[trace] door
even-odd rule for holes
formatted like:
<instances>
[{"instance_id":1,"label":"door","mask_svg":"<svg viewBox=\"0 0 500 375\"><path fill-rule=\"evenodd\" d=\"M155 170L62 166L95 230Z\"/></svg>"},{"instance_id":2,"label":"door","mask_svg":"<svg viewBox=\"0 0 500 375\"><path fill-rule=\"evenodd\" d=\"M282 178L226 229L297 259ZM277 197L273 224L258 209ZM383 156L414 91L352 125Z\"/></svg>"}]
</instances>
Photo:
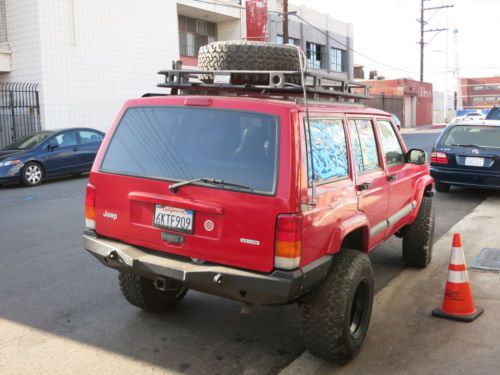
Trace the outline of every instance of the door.
<instances>
[{"instance_id":1,"label":"door","mask_svg":"<svg viewBox=\"0 0 500 375\"><path fill-rule=\"evenodd\" d=\"M91 169L93 163L98 150L101 144L104 136L96 131L83 129L78 131L79 139L79 151L81 163L81 167L83 171L87 171Z\"/></svg>"},{"instance_id":2,"label":"door","mask_svg":"<svg viewBox=\"0 0 500 375\"><path fill-rule=\"evenodd\" d=\"M76 131L72 130L68 130L59 133L52 137L48 142L47 156L44 164L48 174L56 174L69 173L74 170L77 169L80 163L80 157Z\"/></svg>"},{"instance_id":3,"label":"door","mask_svg":"<svg viewBox=\"0 0 500 375\"><path fill-rule=\"evenodd\" d=\"M370 234L369 247L371 248L385 239L387 224L388 192L388 183L386 171L382 167L379 149L374 131L372 119L366 118L349 119L349 131L356 169L356 185L358 193L358 209L364 212L368 219L370 227Z\"/></svg>"},{"instance_id":4,"label":"door","mask_svg":"<svg viewBox=\"0 0 500 375\"><path fill-rule=\"evenodd\" d=\"M413 126L412 121L412 116L413 118L412 111L412 104L411 97L409 96L404 96L404 126L405 128L409 128Z\"/></svg>"},{"instance_id":5,"label":"door","mask_svg":"<svg viewBox=\"0 0 500 375\"><path fill-rule=\"evenodd\" d=\"M357 210L357 198L354 187L354 181L349 159L346 132L343 118L326 117L312 117L309 122L310 126L311 142L306 145L308 165L308 186L312 186L313 177L315 182L316 204L314 208L304 212L305 222L302 235L303 240L302 263L307 264L322 256L330 244L332 234L345 218Z\"/></svg>"},{"instance_id":6,"label":"door","mask_svg":"<svg viewBox=\"0 0 500 375\"><path fill-rule=\"evenodd\" d=\"M405 163L404 150L398 138L393 125L388 119L377 119L377 125L380 137L379 136L389 185L389 199L387 215L388 219L389 232L399 229L414 207L414 202L412 202L413 184L413 165L409 163Z\"/></svg>"}]
</instances>

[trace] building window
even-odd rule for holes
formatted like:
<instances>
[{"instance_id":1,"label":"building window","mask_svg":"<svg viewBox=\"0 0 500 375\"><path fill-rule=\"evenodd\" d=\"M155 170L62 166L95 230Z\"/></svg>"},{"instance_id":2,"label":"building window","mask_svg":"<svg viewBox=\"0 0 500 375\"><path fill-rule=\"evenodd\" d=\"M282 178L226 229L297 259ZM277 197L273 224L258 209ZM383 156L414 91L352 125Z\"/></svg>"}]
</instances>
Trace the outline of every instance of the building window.
<instances>
[{"instance_id":1,"label":"building window","mask_svg":"<svg viewBox=\"0 0 500 375\"><path fill-rule=\"evenodd\" d=\"M288 40L288 44L291 45L300 46L300 39L295 38L291 37L289 37ZM283 44L283 40L284 40L282 35L277 35L277 40L276 40L278 44Z\"/></svg>"},{"instance_id":2,"label":"building window","mask_svg":"<svg viewBox=\"0 0 500 375\"><path fill-rule=\"evenodd\" d=\"M178 16L179 28L179 35L180 55L182 56L197 57L199 48L217 40L217 24L210 22L193 18L182 16Z\"/></svg>"},{"instance_id":3,"label":"building window","mask_svg":"<svg viewBox=\"0 0 500 375\"><path fill-rule=\"evenodd\" d=\"M343 58L344 56L344 51L336 48L331 48L330 63L330 70L334 72L343 72L344 70Z\"/></svg>"},{"instance_id":4,"label":"building window","mask_svg":"<svg viewBox=\"0 0 500 375\"><path fill-rule=\"evenodd\" d=\"M324 50L325 47L321 45L309 42L306 43L307 67L314 68L318 69L325 68Z\"/></svg>"}]
</instances>

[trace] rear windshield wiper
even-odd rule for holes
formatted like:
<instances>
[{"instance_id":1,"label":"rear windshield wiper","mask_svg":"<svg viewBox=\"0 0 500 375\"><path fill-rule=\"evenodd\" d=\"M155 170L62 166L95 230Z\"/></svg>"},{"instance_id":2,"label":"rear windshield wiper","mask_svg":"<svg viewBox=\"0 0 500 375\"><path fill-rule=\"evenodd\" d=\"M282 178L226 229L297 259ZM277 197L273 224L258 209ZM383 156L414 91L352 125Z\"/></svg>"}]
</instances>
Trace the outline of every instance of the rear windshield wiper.
<instances>
[{"instance_id":1,"label":"rear windshield wiper","mask_svg":"<svg viewBox=\"0 0 500 375\"><path fill-rule=\"evenodd\" d=\"M478 147L476 148L482 147L477 145L471 144L450 144L450 146L454 146L467 147Z\"/></svg>"},{"instance_id":2,"label":"rear windshield wiper","mask_svg":"<svg viewBox=\"0 0 500 375\"><path fill-rule=\"evenodd\" d=\"M229 186L247 190L253 190L253 189L247 186L239 184L228 182L225 181L221 179L209 178L199 178L197 179L182 181L172 184L169 186L169 190L175 193L177 192L179 188L188 185L198 182L210 183L212 184Z\"/></svg>"}]
</instances>

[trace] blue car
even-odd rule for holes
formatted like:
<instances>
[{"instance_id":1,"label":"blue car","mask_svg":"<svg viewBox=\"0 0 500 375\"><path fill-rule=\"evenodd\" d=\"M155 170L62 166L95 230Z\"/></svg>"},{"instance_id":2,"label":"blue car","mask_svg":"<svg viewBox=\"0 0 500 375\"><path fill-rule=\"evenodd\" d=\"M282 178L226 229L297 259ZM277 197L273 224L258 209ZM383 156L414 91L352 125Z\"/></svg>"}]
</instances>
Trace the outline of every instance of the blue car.
<instances>
[{"instance_id":1,"label":"blue car","mask_svg":"<svg viewBox=\"0 0 500 375\"><path fill-rule=\"evenodd\" d=\"M21 183L27 186L35 186L40 184L47 178L66 175L77 175L90 171L97 152L104 137L104 133L98 130L87 128L70 128L56 131L42 131L23 138L9 145L0 151L0 184Z\"/></svg>"},{"instance_id":2,"label":"blue car","mask_svg":"<svg viewBox=\"0 0 500 375\"><path fill-rule=\"evenodd\" d=\"M448 126L439 137L431 154L431 161L430 172L435 181L435 187L438 192L448 192L452 185L471 187L475 188L500 189L500 121L471 121L461 122Z\"/></svg>"}]
</instances>

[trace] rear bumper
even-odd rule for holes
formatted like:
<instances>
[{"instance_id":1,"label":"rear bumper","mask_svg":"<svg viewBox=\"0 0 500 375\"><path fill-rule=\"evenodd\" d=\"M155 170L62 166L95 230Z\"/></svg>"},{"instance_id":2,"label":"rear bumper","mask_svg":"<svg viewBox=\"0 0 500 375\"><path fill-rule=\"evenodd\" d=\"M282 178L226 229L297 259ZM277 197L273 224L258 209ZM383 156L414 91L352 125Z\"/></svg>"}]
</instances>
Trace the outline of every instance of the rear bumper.
<instances>
[{"instance_id":1,"label":"rear bumper","mask_svg":"<svg viewBox=\"0 0 500 375\"><path fill-rule=\"evenodd\" d=\"M332 256L326 255L304 267L293 271L276 270L268 274L257 273L209 263L201 264L194 263L188 258L173 256L152 251L148 251L120 242L98 237L91 231L86 231L83 236L85 249L97 258L104 265L121 271L128 272L152 279L166 277L180 281L188 288L211 294L249 303L264 304L281 304L293 301L309 291L326 276L332 261Z\"/></svg>"},{"instance_id":2,"label":"rear bumper","mask_svg":"<svg viewBox=\"0 0 500 375\"><path fill-rule=\"evenodd\" d=\"M438 182L445 183L453 185L470 187L492 189L500 189L500 174L496 173L487 173L476 171L454 170L448 170L431 166L430 171L431 176Z\"/></svg>"}]
</instances>

